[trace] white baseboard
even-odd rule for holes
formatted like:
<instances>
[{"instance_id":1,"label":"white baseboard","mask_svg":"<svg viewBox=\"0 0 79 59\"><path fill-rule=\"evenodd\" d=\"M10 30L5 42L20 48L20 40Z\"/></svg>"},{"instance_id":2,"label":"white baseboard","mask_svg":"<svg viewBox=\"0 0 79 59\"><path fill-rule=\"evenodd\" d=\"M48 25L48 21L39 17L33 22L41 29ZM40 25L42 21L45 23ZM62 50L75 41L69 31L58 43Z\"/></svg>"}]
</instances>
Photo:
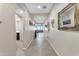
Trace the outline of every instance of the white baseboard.
<instances>
[{"instance_id":1,"label":"white baseboard","mask_svg":"<svg viewBox=\"0 0 79 59\"><path fill-rule=\"evenodd\" d=\"M34 39L32 39L29 43L26 48L28 48Z\"/></svg>"},{"instance_id":2,"label":"white baseboard","mask_svg":"<svg viewBox=\"0 0 79 59\"><path fill-rule=\"evenodd\" d=\"M30 45L34 39L33 39L28 43L27 47L24 47L23 50L26 50Z\"/></svg>"},{"instance_id":3,"label":"white baseboard","mask_svg":"<svg viewBox=\"0 0 79 59\"><path fill-rule=\"evenodd\" d=\"M5 52L7 53L3 52L0 52L0 56L16 56L16 53L11 53Z\"/></svg>"},{"instance_id":4,"label":"white baseboard","mask_svg":"<svg viewBox=\"0 0 79 59\"><path fill-rule=\"evenodd\" d=\"M54 50L58 56L61 56L53 45L52 42L53 41L51 41L48 39L47 39L49 43Z\"/></svg>"}]
</instances>

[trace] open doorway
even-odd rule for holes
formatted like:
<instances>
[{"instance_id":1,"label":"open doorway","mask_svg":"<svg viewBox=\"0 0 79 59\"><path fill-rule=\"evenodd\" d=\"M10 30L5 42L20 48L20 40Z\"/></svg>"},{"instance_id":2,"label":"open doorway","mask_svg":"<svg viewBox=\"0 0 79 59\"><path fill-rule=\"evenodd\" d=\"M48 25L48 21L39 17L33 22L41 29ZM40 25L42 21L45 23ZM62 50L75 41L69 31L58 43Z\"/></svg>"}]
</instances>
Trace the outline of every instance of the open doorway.
<instances>
[{"instance_id":1,"label":"open doorway","mask_svg":"<svg viewBox=\"0 0 79 59\"><path fill-rule=\"evenodd\" d=\"M20 7L17 5L17 8L16 8L15 23L16 23L16 46L17 46L16 55L24 55L22 49L23 48L23 42L22 41L23 41L23 12ZM22 52L22 53L21 52ZM20 54L21 53L21 54Z\"/></svg>"},{"instance_id":2,"label":"open doorway","mask_svg":"<svg viewBox=\"0 0 79 59\"><path fill-rule=\"evenodd\" d=\"M36 23L35 26L36 30L35 28L35 39L38 38L39 38L39 34L44 34L45 31L48 31L47 25L46 25L43 23Z\"/></svg>"},{"instance_id":3,"label":"open doorway","mask_svg":"<svg viewBox=\"0 0 79 59\"><path fill-rule=\"evenodd\" d=\"M19 5L17 3L16 5L16 12L15 17L16 29L16 40L22 40L23 38L23 11Z\"/></svg>"},{"instance_id":4,"label":"open doorway","mask_svg":"<svg viewBox=\"0 0 79 59\"><path fill-rule=\"evenodd\" d=\"M21 25L20 21L21 21L18 15L15 16L16 20L16 40L20 40L21 39L20 36L20 29Z\"/></svg>"}]
</instances>

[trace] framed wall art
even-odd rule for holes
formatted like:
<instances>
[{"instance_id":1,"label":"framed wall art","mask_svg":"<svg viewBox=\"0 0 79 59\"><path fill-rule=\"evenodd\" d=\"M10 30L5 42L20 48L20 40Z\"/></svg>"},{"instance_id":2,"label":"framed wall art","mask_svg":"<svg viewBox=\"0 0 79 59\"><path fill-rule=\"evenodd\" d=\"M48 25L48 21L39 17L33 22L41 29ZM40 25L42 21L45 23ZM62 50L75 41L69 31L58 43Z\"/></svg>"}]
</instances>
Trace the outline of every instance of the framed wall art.
<instances>
[{"instance_id":1,"label":"framed wall art","mask_svg":"<svg viewBox=\"0 0 79 59\"><path fill-rule=\"evenodd\" d=\"M54 28L54 19L51 20L52 28Z\"/></svg>"},{"instance_id":2,"label":"framed wall art","mask_svg":"<svg viewBox=\"0 0 79 59\"><path fill-rule=\"evenodd\" d=\"M75 31L79 31L79 4L71 3L69 4L63 9L58 13L58 29L61 30Z\"/></svg>"},{"instance_id":3,"label":"framed wall art","mask_svg":"<svg viewBox=\"0 0 79 59\"><path fill-rule=\"evenodd\" d=\"M30 19L29 24L31 26L33 26L33 23Z\"/></svg>"}]
</instances>

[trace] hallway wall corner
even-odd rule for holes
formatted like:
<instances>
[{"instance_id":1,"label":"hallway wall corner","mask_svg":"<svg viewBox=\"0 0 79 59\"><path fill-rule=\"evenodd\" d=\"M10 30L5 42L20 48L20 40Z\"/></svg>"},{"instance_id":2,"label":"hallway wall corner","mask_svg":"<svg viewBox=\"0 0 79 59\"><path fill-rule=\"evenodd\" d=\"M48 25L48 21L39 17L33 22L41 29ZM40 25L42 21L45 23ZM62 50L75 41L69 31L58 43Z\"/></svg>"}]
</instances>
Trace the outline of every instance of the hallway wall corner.
<instances>
[{"instance_id":1,"label":"hallway wall corner","mask_svg":"<svg viewBox=\"0 0 79 59\"><path fill-rule=\"evenodd\" d=\"M58 52L53 44L53 43L50 39L46 39L49 43L52 48L53 50L54 48L54 50L57 55L57 56L61 56L59 52Z\"/></svg>"}]
</instances>

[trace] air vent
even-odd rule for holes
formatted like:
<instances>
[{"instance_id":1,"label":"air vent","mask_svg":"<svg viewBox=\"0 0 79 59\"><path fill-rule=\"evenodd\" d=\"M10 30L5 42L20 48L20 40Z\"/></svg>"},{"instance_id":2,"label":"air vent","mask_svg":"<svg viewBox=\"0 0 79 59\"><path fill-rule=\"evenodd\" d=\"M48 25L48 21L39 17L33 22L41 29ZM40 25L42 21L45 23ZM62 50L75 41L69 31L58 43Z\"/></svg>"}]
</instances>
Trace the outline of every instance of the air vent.
<instances>
[{"instance_id":1,"label":"air vent","mask_svg":"<svg viewBox=\"0 0 79 59\"><path fill-rule=\"evenodd\" d=\"M44 6L41 8L45 9L48 7Z\"/></svg>"}]
</instances>

